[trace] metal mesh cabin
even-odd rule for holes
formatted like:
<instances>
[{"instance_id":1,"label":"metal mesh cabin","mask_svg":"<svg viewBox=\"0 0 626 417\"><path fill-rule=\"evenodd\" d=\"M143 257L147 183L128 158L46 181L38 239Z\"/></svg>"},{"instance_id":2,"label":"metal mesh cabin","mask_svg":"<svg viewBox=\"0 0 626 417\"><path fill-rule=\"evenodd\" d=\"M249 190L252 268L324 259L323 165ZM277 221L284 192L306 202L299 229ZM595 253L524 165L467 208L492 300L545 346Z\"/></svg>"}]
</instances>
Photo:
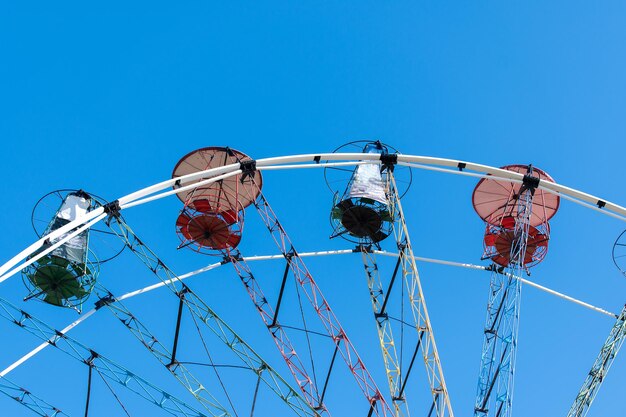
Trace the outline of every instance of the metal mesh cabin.
<instances>
[{"instance_id":1,"label":"metal mesh cabin","mask_svg":"<svg viewBox=\"0 0 626 417\"><path fill-rule=\"evenodd\" d=\"M89 228L68 240L26 268L22 272L25 283L29 289L29 294L26 299L36 298L49 304L73 308L80 310L82 303L89 295L96 280L97 268L89 259ZM87 193L80 191L67 193L43 234L47 234L64 226L74 220L86 214L92 207L92 199ZM47 243L44 249L59 241L72 232L72 230Z\"/></svg>"}]
</instances>

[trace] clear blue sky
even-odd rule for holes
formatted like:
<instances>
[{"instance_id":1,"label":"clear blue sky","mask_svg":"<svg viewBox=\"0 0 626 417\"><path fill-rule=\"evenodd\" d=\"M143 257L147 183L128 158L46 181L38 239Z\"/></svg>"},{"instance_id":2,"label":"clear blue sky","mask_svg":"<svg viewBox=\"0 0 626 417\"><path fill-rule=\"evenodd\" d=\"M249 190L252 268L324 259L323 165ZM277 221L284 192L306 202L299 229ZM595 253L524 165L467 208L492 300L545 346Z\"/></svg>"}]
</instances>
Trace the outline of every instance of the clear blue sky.
<instances>
[{"instance_id":1,"label":"clear blue sky","mask_svg":"<svg viewBox=\"0 0 626 417\"><path fill-rule=\"evenodd\" d=\"M3 172L1 262L34 241L29 211L41 195L58 188L83 188L110 200L169 177L174 164L187 152L203 146L231 146L256 158L300 153L327 152L351 140L380 139L408 154L457 158L496 166L530 162L550 173L557 181L625 205L622 187L626 97L625 5L620 2L408 2L191 2L173 5L165 2L61 3L4 2L0 7L0 163ZM564 416L613 322L608 318L524 287L515 399L515 415ZM531 279L616 312L624 305L626 283L611 261L611 244L625 225L564 201L552 224L552 237L546 261L534 269ZM474 401L489 277L484 273L420 264L421 274L456 415L470 415ZM405 199L416 255L480 263L483 224L470 207L474 180L415 171L413 187ZM328 214L332 201L320 171L266 174L265 191L300 251L351 247L344 241L329 241ZM384 392L385 383L364 279L356 256L309 262L313 272ZM83 414L86 368L50 348L11 374L11 378L76 417ZM282 374L289 376L232 270L228 266L189 281ZM190 398L105 310L76 330L75 337L184 398ZM215 259L177 250L174 223L181 204L174 198L128 211L127 220L178 272L188 272ZM177 301L164 290L129 301L128 305L167 345L171 343ZM128 254L102 267L101 281L118 293L148 285L154 279ZM626 357L619 357L589 415L621 415ZM328 395L336 416L364 415L366 407L344 369L331 382ZM38 343L34 338L3 322L0 368L8 365ZM275 253L251 211L241 251L247 254ZM90 417L123 415L101 380L96 380ZM76 318L76 314L29 301L24 307L60 328ZM284 264L253 265L274 299ZM133 416L162 416L157 409L118 389ZM19 276L1 284L1 295L19 304L26 293ZM192 322L184 322L182 353L201 359ZM244 405L249 398L250 377L234 370L223 377L242 386L235 396ZM0 397L2 416L30 416L13 401ZM410 398L415 415L423 415L429 404L423 392ZM269 415L276 402L266 391L260 415ZM287 311L297 320L296 295L292 290ZM227 364L232 359L216 345L217 359ZM200 367L197 374L211 376Z\"/></svg>"}]
</instances>

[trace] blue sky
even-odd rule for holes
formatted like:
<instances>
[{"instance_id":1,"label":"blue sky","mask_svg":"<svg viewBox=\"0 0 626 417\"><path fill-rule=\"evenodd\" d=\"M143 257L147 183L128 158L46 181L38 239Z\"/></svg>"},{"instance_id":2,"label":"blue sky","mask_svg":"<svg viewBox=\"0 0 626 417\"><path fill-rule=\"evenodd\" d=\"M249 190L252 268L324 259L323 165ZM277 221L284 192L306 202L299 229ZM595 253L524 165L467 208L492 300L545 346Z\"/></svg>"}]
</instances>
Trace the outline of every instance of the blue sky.
<instances>
[{"instance_id":1,"label":"blue sky","mask_svg":"<svg viewBox=\"0 0 626 417\"><path fill-rule=\"evenodd\" d=\"M456 158L496 166L530 162L550 173L558 182L624 204L621 179L626 128L624 113L626 97L625 6L619 2L434 2L194 2L177 5L158 2L91 4L8 3L0 5L0 136L3 146L0 159L4 180L1 255L3 262L36 239L30 227L30 210L42 194L58 188L83 188L110 200L169 177L177 159L194 149L213 145L234 147L256 158L330 151L350 140L379 139L407 154ZM613 320L524 287L515 399L516 415L564 416L609 330ZM611 261L611 244L625 226L618 221L565 202L553 220L550 248L546 261L532 270L531 279L616 312L624 305L625 281ZM489 277L485 273L421 264L420 270L456 415L470 415L473 406ZM417 255L480 264L483 224L470 205L475 180L415 171L413 186L404 201ZM350 248L347 242L329 240L328 213L333 202L320 171L267 173L264 189L299 251ZM306 261L383 390L385 386L365 282L357 257ZM228 266L190 280L190 284L282 373L289 376L232 270ZM12 379L75 416L83 414L86 368L50 348L11 374ZM187 399L186 394L104 310L76 330L75 337ZM181 274L215 260L189 252L177 251L174 224L180 205L174 198L128 211L127 221ZM168 344L172 341L176 300L164 290L129 301L128 306ZM101 281L118 293L148 285L154 279L127 253L101 269ZM589 415L619 414L624 409L619 399L626 376L626 361L619 357ZM338 372L328 391L336 415L361 415L364 405L347 374ZM3 322L2 368L18 358L38 342ZM248 213L242 251L247 254L275 253L253 213ZM94 388L91 416L123 415L100 380ZM29 301L24 307L60 328L75 318L76 314ZM284 265L277 262L254 266L273 297ZM1 284L3 296L17 303L26 293L19 276ZM121 391L133 415L159 415L158 410ZM183 352L198 356L198 342L191 322L185 322ZM30 415L11 400L0 398L3 415ZM429 405L417 390L411 402L417 416ZM247 387L250 381L234 371L226 377ZM264 416L276 402L265 392ZM231 359L215 345L216 355L226 363ZM248 390L236 393L242 403L249 400ZM294 291L289 299L296 320Z\"/></svg>"}]
</instances>

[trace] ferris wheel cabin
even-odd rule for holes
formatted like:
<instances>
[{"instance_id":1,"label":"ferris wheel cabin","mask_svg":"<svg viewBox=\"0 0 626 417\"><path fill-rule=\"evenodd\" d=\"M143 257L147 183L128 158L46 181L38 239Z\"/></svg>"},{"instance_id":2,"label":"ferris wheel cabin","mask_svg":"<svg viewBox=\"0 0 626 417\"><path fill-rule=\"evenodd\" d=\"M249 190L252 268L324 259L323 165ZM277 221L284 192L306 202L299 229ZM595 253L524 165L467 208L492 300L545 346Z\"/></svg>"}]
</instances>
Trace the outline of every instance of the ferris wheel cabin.
<instances>
[{"instance_id":1,"label":"ferris wheel cabin","mask_svg":"<svg viewBox=\"0 0 626 417\"><path fill-rule=\"evenodd\" d=\"M354 170L343 193L339 199L335 198L335 203L331 211L331 220L334 230L332 238L340 236L350 240L355 240L359 243L377 243L385 239L390 235L393 222L389 209L389 202L387 194L386 174L385 169L376 163L364 163L357 166ZM388 153L387 146L378 141L367 143L363 149L363 153L378 154L382 155Z\"/></svg>"},{"instance_id":2,"label":"ferris wheel cabin","mask_svg":"<svg viewBox=\"0 0 626 417\"><path fill-rule=\"evenodd\" d=\"M36 298L53 305L79 308L81 304L89 295L96 280L97 269L88 258L89 254L89 243L90 231L87 229L67 241L26 268L22 272L24 281L31 293L25 299ZM76 191L66 195L54 216L50 221L44 234L47 234L86 214L92 208L92 198L86 193L82 191ZM48 243L43 250L68 235L71 231Z\"/></svg>"},{"instance_id":3,"label":"ferris wheel cabin","mask_svg":"<svg viewBox=\"0 0 626 417\"><path fill-rule=\"evenodd\" d=\"M243 229L244 209L255 202L260 192L262 184L262 175L257 172L252 175L240 174L225 178L207 185L200 185L195 188L176 194L184 205L176 221L176 231L181 241L178 249L186 247L205 254L216 254L236 248L241 241ZM202 171L227 165L244 163L251 160L248 156L236 150L223 147L207 147L192 152L183 157L175 166L172 177L177 178ZM178 183L174 188L181 188ZM195 181L201 182L204 177Z\"/></svg>"},{"instance_id":4,"label":"ferris wheel cabin","mask_svg":"<svg viewBox=\"0 0 626 417\"><path fill-rule=\"evenodd\" d=\"M551 176L541 169L527 165L509 165L501 168L510 171L525 174L522 184L506 180L486 178L481 179L475 188L472 197L473 206L478 215L486 222L486 228L483 241L484 251L483 259L490 259L496 264L503 267L518 265L528 268L540 263L545 257L547 253L550 230L548 221L555 215L559 207L559 197L536 188L540 181L554 182ZM519 241L523 237L523 244Z\"/></svg>"}]
</instances>

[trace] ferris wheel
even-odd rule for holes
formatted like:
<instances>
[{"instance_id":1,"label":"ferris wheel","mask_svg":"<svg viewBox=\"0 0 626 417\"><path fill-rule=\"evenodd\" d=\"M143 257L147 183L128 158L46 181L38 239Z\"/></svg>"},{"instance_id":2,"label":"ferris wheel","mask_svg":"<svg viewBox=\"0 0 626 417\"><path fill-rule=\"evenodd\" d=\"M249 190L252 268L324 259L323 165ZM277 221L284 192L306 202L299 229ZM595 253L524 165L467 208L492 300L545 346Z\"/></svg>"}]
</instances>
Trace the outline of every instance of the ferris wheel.
<instances>
[{"instance_id":1,"label":"ferris wheel","mask_svg":"<svg viewBox=\"0 0 626 417\"><path fill-rule=\"evenodd\" d=\"M118 415L133 415L124 395L151 403L155 414L185 417L216 416L344 416L347 408L355 416L406 416L451 417L461 415L512 417L522 286L528 285L615 320L604 344L598 341L599 353L580 374L583 384L578 393L572 393L572 404L563 404L564 416L586 416L626 336L626 308L616 314L530 281L529 270L549 256L550 220L559 212L562 199L626 222L626 208L557 183L547 172L531 165L509 165L499 168L464 161L407 155L380 141L355 141L327 153L255 159L236 149L209 146L186 154L174 166L171 178L109 202L83 189L54 190L41 198L34 207L31 221L39 239L0 267L0 284L19 273L25 285L23 300L16 302L0 297L0 316L15 327L38 338L41 343L0 372L0 392L37 416L68 416L64 406L75 398L48 398L11 378L12 373L46 348L61 351L86 369L87 380L81 415L89 416L93 384L105 385L118 407ZM473 408L458 408L445 380L446 365L441 356L417 265L421 262L487 271L490 277L485 322L471 324L484 335L480 358L476 358L477 386ZM470 177L474 183L471 203L484 226L482 257L476 264L420 257L415 252L402 198L410 191L416 169ZM292 239L264 191L268 171L320 170L331 193L328 210L330 239L311 252L300 251L301 244ZM330 301L332 289L319 283L310 260L359 256L362 285L369 297L371 338L365 339L338 314L337 300ZM176 251L207 261L204 267L178 273L131 226L123 215L166 197L179 200L169 233L177 237ZM121 322L119 330L138 340L134 348L157 361L163 373L155 380L134 371L132 358L112 358L72 334L73 329L106 310ZM251 313L244 323L226 320L189 278L227 269L235 277ZM143 297L162 287L177 304L173 337L158 335L141 316L130 311L126 300ZM108 264L135 261L154 282L120 294L104 286ZM37 300L46 308L66 308L80 315L60 329L28 311ZM622 233L614 244L613 259L619 270L626 271L626 239ZM362 340L375 340L378 363L362 356ZM193 354L179 345L185 327L196 334ZM249 339L236 329L254 326L266 335ZM247 241L248 230L253 227L254 242ZM248 254L251 247L264 254Z\"/></svg>"}]
</instances>

